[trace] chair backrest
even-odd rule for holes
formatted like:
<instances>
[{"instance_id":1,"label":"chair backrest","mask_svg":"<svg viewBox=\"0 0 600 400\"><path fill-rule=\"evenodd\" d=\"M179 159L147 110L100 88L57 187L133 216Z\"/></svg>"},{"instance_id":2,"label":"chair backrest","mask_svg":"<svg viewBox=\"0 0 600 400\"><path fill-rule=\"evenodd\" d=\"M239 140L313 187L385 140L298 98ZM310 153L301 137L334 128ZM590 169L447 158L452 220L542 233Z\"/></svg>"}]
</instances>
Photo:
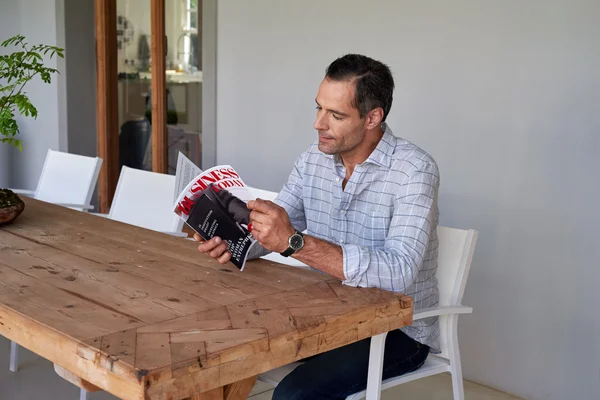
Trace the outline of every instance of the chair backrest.
<instances>
[{"instance_id":1,"label":"chair backrest","mask_svg":"<svg viewBox=\"0 0 600 400\"><path fill-rule=\"evenodd\" d=\"M66 153L52 150L48 150L44 165L40 176L34 198L47 202L89 205L97 182L98 176L102 162L102 158L84 156Z\"/></svg>"},{"instance_id":2,"label":"chair backrest","mask_svg":"<svg viewBox=\"0 0 600 400\"><path fill-rule=\"evenodd\" d=\"M461 304L467 280L475 247L477 240L478 232L474 230L464 230L438 226L437 233L439 243L438 252L438 267L436 275L438 281L439 295L439 306L445 306ZM448 316L442 316L440 319L440 339L441 343L442 357L448 358L448 346L451 333L447 322Z\"/></svg>"},{"instance_id":3,"label":"chair backrest","mask_svg":"<svg viewBox=\"0 0 600 400\"><path fill-rule=\"evenodd\" d=\"M175 176L130 168L123 165L109 214L109 218L148 229L165 232L181 232L183 222L173 211L173 197L175 182Z\"/></svg>"},{"instance_id":4,"label":"chair backrest","mask_svg":"<svg viewBox=\"0 0 600 400\"><path fill-rule=\"evenodd\" d=\"M252 187L248 187L254 196L261 199L266 200L274 201L277 196L280 193L271 191L256 188Z\"/></svg>"}]
</instances>

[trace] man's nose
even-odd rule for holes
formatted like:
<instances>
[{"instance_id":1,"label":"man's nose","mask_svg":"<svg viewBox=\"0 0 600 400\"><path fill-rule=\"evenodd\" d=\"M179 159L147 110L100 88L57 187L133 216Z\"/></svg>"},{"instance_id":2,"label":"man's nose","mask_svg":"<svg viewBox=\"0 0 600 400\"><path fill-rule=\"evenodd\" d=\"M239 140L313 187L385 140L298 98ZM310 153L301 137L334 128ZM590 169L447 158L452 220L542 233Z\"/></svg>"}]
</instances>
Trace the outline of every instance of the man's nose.
<instances>
[{"instance_id":1,"label":"man's nose","mask_svg":"<svg viewBox=\"0 0 600 400\"><path fill-rule=\"evenodd\" d=\"M324 131L328 130L328 127L326 123L326 113L322 112L319 112L313 126L314 126L314 129L320 131Z\"/></svg>"}]
</instances>

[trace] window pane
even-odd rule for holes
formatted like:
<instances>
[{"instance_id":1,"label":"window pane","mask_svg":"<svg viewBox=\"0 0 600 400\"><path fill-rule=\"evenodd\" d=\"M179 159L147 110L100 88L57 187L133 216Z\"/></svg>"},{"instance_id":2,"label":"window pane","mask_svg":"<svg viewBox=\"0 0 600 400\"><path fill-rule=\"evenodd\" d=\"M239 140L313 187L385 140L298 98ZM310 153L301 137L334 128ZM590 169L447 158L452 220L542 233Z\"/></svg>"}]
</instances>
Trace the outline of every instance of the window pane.
<instances>
[{"instance_id":1,"label":"window pane","mask_svg":"<svg viewBox=\"0 0 600 400\"><path fill-rule=\"evenodd\" d=\"M191 12L190 13L190 28L195 29L197 29L198 25L197 20L197 12L195 11Z\"/></svg>"},{"instance_id":2,"label":"window pane","mask_svg":"<svg viewBox=\"0 0 600 400\"><path fill-rule=\"evenodd\" d=\"M185 1L175 1L167 0L165 4L165 24L168 46L166 57L166 80L168 147L168 173L175 174L177 156L180 151L198 165L201 165L201 119L202 105L201 98L202 88L201 43L196 32L190 32L190 29L197 29L198 25L197 20L199 14L195 11L189 11L188 6L195 7L200 2L194 1L190 4Z\"/></svg>"},{"instance_id":3,"label":"window pane","mask_svg":"<svg viewBox=\"0 0 600 400\"><path fill-rule=\"evenodd\" d=\"M117 53L118 85L118 110L120 167L124 165L138 169L151 169L151 126L150 100L151 80L150 66L151 62L151 29L150 0L139 0L134 8L129 0L118 0L116 4L117 8Z\"/></svg>"}]
</instances>

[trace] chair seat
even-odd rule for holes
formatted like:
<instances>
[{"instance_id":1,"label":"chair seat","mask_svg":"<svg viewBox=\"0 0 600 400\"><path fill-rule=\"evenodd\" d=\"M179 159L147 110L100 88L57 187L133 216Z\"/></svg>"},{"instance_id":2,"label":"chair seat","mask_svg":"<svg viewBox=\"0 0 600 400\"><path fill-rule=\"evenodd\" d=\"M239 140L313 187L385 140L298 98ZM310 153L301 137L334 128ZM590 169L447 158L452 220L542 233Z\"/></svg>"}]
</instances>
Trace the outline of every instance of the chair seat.
<instances>
[{"instance_id":1,"label":"chair seat","mask_svg":"<svg viewBox=\"0 0 600 400\"><path fill-rule=\"evenodd\" d=\"M418 379L450 371L450 364L447 359L434 355L430 355L426 360L422 367L414 371L401 376L387 379L382 382L381 390L393 387ZM347 397L346 400L357 400L366 397L366 390L365 390Z\"/></svg>"},{"instance_id":2,"label":"chair seat","mask_svg":"<svg viewBox=\"0 0 600 400\"><path fill-rule=\"evenodd\" d=\"M275 387L283 380L283 378L293 371L293 370L303 363L300 362L295 362L283 366L273 370L267 372L260 375L258 379L260 381L268 384Z\"/></svg>"},{"instance_id":3,"label":"chair seat","mask_svg":"<svg viewBox=\"0 0 600 400\"><path fill-rule=\"evenodd\" d=\"M382 389L384 389L412 381L413 380L422 378L441 373L450 371L450 365L447 359L434 355L430 355L427 359L422 367L417 370L398 377L388 379L382 382ZM268 384L274 387L278 385L283 379L297 367L303 363L295 362L264 373L259 376L258 380ZM346 399L358 399L365 396L365 391L354 394Z\"/></svg>"}]
</instances>

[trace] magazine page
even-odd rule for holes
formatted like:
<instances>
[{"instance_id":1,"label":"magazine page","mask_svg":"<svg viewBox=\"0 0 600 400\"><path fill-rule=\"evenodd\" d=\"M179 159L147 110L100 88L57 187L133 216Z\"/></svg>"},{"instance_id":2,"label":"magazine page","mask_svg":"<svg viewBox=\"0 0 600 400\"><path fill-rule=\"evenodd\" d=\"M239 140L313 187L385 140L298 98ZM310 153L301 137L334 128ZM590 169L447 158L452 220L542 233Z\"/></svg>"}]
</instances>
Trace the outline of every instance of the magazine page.
<instances>
[{"instance_id":1,"label":"magazine page","mask_svg":"<svg viewBox=\"0 0 600 400\"><path fill-rule=\"evenodd\" d=\"M176 178L174 190L174 194L173 201L175 202L178 196L189 183L197 176L203 171L198 167L181 152L179 152L178 155L176 170Z\"/></svg>"},{"instance_id":2,"label":"magazine page","mask_svg":"<svg viewBox=\"0 0 600 400\"><path fill-rule=\"evenodd\" d=\"M230 261L242 271L245 265L248 251L254 240L248 229L249 216L250 212L247 208L246 204L223 189L217 189L211 185L196 200L191 210L186 223L207 240L215 236L219 237L227 242L231 257Z\"/></svg>"},{"instance_id":3,"label":"magazine page","mask_svg":"<svg viewBox=\"0 0 600 400\"><path fill-rule=\"evenodd\" d=\"M214 235L228 241L228 249L232 256L231 261L238 269L243 270L247 257L248 250L254 240L248 228L250 211L246 206L246 201L254 198L251 191L245 184L237 172L229 164L215 167L198 174L180 193L174 206L174 210L186 224L206 240L210 240Z\"/></svg>"}]
</instances>

